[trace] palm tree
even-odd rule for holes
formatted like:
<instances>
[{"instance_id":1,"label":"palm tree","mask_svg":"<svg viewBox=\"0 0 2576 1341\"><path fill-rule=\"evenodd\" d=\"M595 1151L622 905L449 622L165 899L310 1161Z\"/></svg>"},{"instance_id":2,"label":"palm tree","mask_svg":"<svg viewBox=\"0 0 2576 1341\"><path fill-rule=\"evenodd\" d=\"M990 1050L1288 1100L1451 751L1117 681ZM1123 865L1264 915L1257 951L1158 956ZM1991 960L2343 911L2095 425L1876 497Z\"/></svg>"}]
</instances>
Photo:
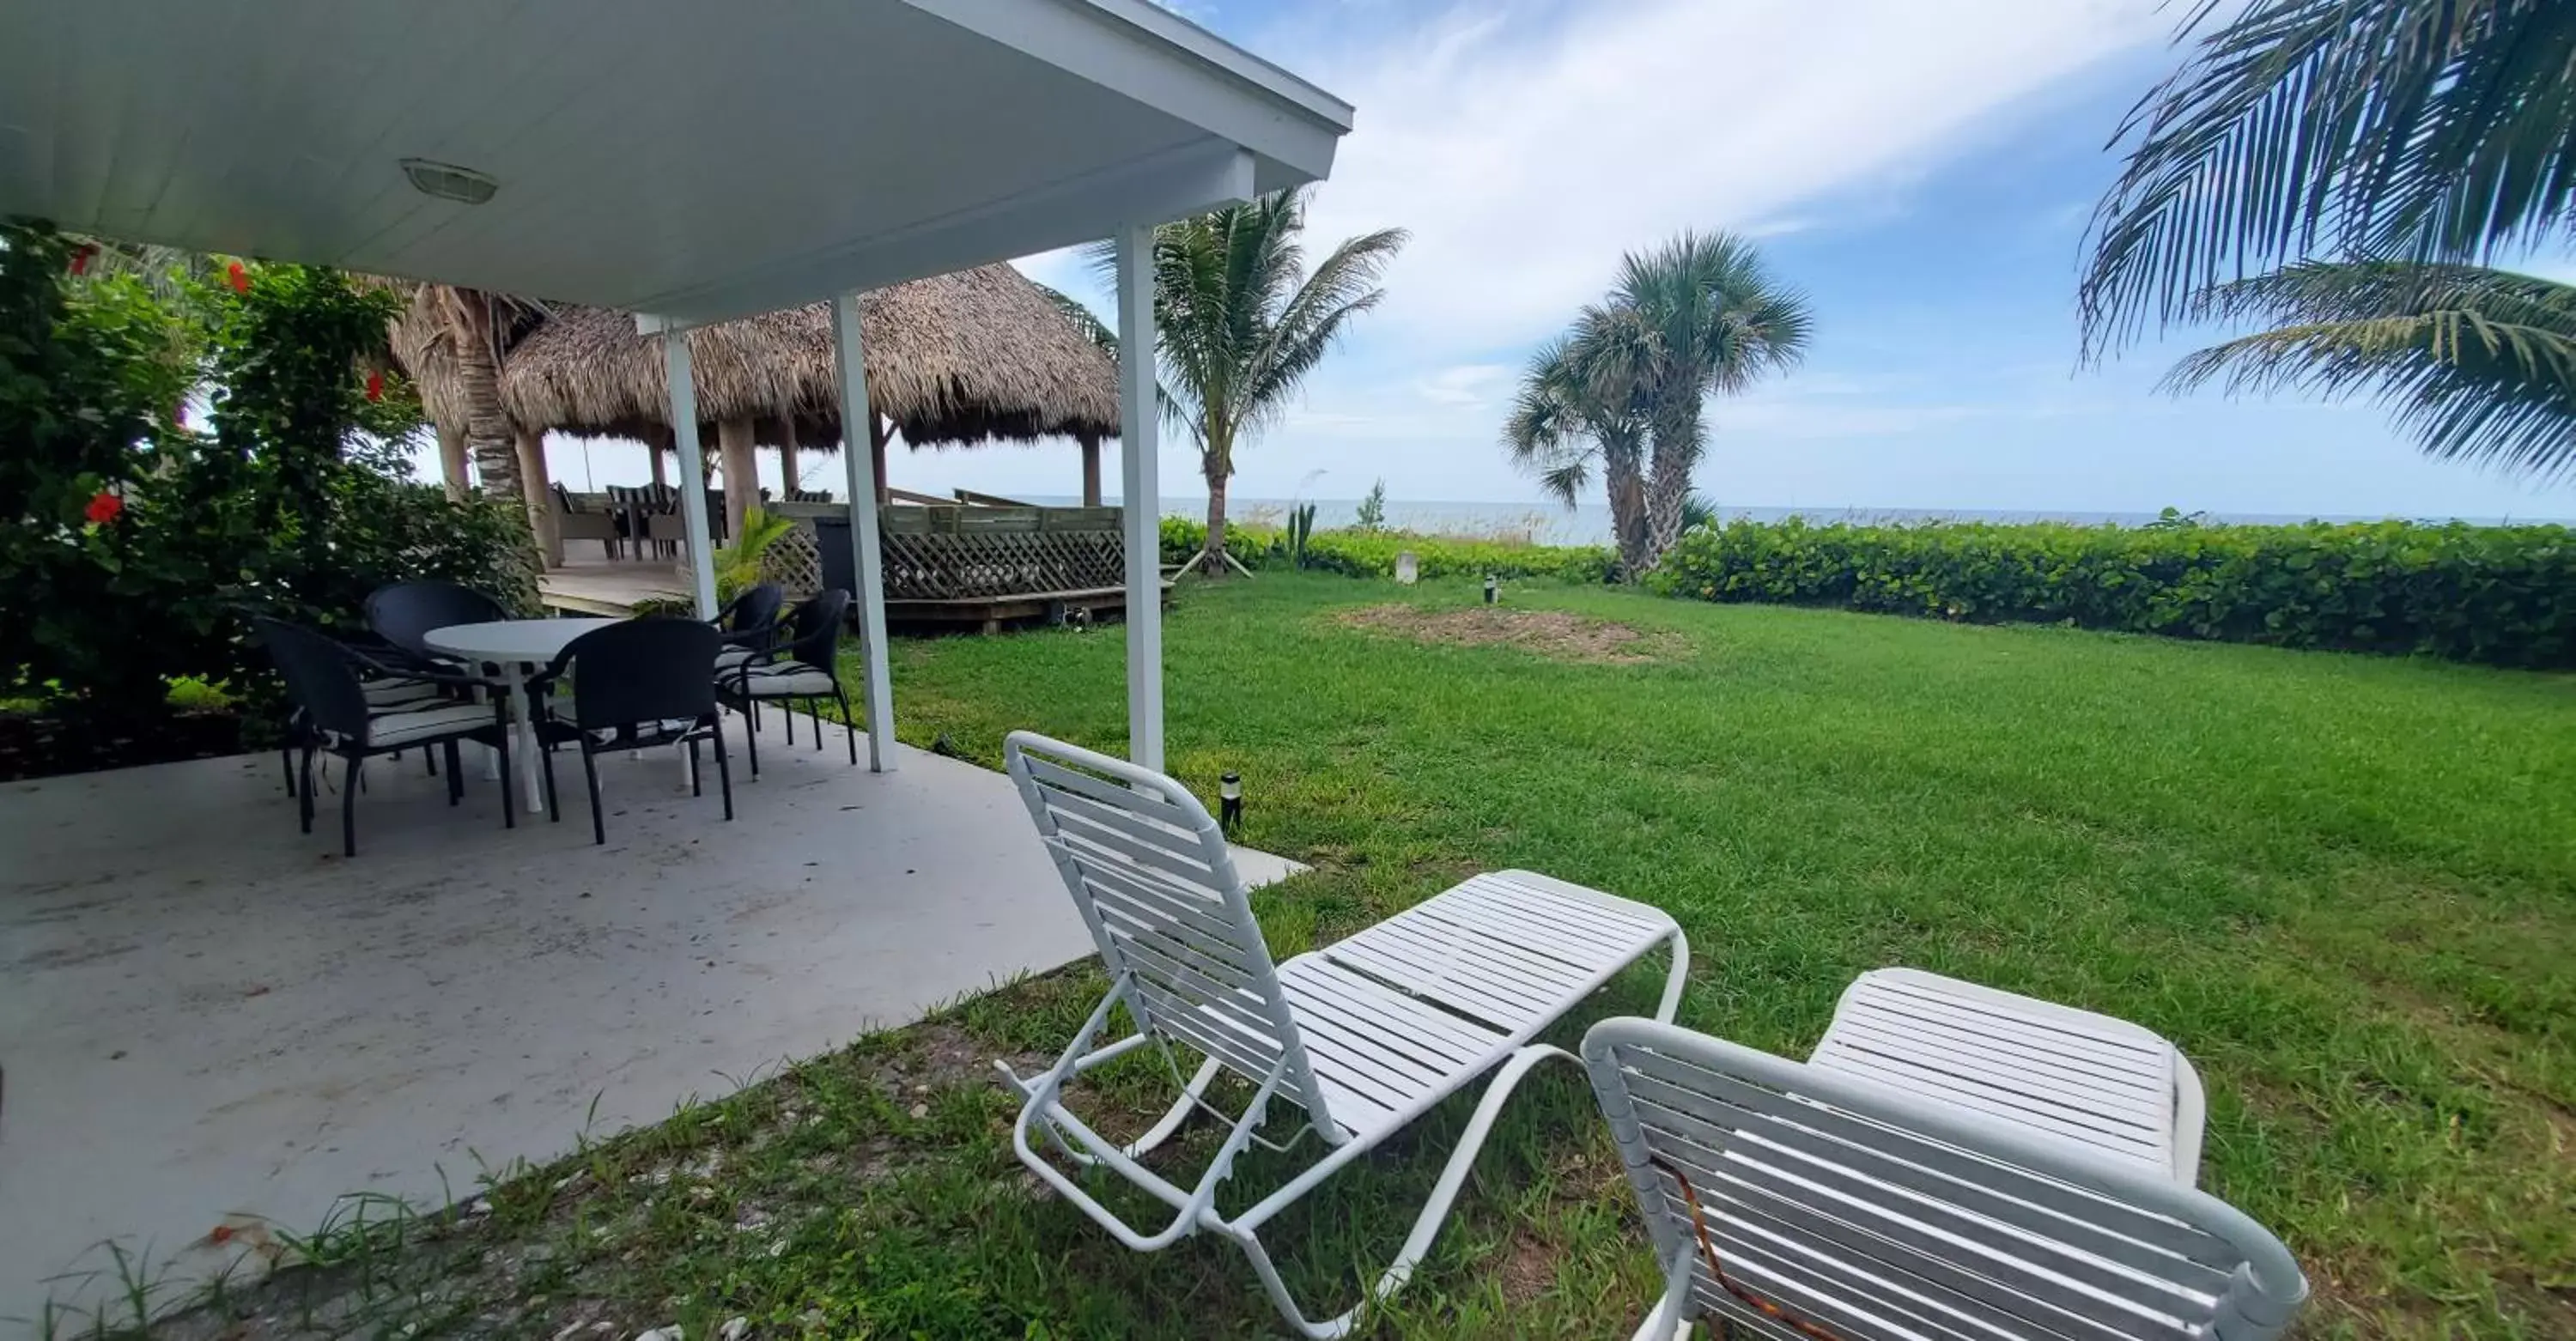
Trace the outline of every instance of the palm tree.
<instances>
[{"instance_id":1,"label":"palm tree","mask_svg":"<svg viewBox=\"0 0 2576 1341\"><path fill-rule=\"evenodd\" d=\"M478 290L439 285L424 286L428 297L445 314L447 347L455 361L458 391L464 414L467 451L477 468L485 494L515 501L523 498L515 439L499 399L499 369L502 339L510 321L501 306L511 300Z\"/></svg>"},{"instance_id":2,"label":"palm tree","mask_svg":"<svg viewBox=\"0 0 2576 1341\"><path fill-rule=\"evenodd\" d=\"M1543 488L1569 509L1575 507L1597 468L1605 482L1615 542L1623 569L1633 575L1651 566L1654 552L1647 523L1644 472L1646 432L1645 415L1624 390L1608 396L1576 361L1586 323L1578 323L1577 331L1542 344L1532 357L1504 428L1504 444L1517 465L1536 475Z\"/></svg>"},{"instance_id":3,"label":"palm tree","mask_svg":"<svg viewBox=\"0 0 2576 1341\"><path fill-rule=\"evenodd\" d=\"M2576 464L2566 367L2565 289L2487 266L2503 251L2567 238L2576 219L2576 6L2534 0L2259 0L2200 39L2190 60L2131 111L2114 142L2131 144L2123 174L2096 211L2081 296L2087 358L2111 352L2150 329L2198 319L2260 317L2288 324L2192 354L2166 380L2177 391L2220 380L2230 390L2301 388L2342 396L2373 388L2428 453L2547 475ZM2183 30L2198 31L2221 5L2203 0Z\"/></svg>"},{"instance_id":4,"label":"palm tree","mask_svg":"<svg viewBox=\"0 0 2576 1341\"><path fill-rule=\"evenodd\" d=\"M1307 274L1300 239L1305 220L1305 192L1299 188L1158 227L1152 243L1158 352L1167 411L1187 427L1197 443L1209 496L1205 549L1209 572L1220 571L1225 554L1225 503L1236 449L1283 410L1289 397L1329 350L1351 319L1383 301L1378 279L1408 237L1402 229L1379 230L1345 240ZM1115 251L1103 246L1092 253L1096 268L1114 275Z\"/></svg>"},{"instance_id":5,"label":"palm tree","mask_svg":"<svg viewBox=\"0 0 2576 1341\"><path fill-rule=\"evenodd\" d=\"M2255 0L2235 18L2202 36L2188 62L2131 110L2113 143L2131 143L2122 175L2096 210L2081 297L2088 353L2104 352L2139 334L2150 315L2160 325L2191 317L2202 290L2305 257L2486 265L2503 248L2566 237L2576 211L2576 7L2544 0ZM2183 28L2186 37L2227 7L2219 0L2200 0Z\"/></svg>"},{"instance_id":6,"label":"palm tree","mask_svg":"<svg viewBox=\"0 0 2576 1341\"><path fill-rule=\"evenodd\" d=\"M2229 392L2303 388L2331 398L2372 391L2429 453L2548 477L2576 465L2576 286L2481 267L2379 262L2307 262L2207 291L2191 310L2215 318L2259 317L2277 327L2191 354L2167 376L2177 392L2220 381Z\"/></svg>"},{"instance_id":7,"label":"palm tree","mask_svg":"<svg viewBox=\"0 0 2576 1341\"><path fill-rule=\"evenodd\" d=\"M1788 370L1803 359L1813 323L1803 295L1774 281L1751 243L1727 233L1684 233L1654 252L1625 256L1608 304L1587 314L1572 344L1573 357L1598 395L1634 405L1643 416L1651 451L1644 488L1648 553L1641 571L1650 568L1680 535L1693 472L1706 452L1705 399L1710 393L1737 394L1768 373Z\"/></svg>"}]
</instances>

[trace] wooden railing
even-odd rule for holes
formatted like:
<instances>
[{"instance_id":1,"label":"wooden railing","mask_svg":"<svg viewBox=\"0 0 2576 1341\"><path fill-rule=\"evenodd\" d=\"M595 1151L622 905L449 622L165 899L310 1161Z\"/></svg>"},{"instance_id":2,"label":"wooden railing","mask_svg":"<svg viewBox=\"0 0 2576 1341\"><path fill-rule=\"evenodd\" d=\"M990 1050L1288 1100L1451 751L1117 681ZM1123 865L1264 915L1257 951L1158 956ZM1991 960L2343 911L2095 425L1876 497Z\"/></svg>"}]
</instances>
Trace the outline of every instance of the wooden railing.
<instances>
[{"instance_id":1,"label":"wooden railing","mask_svg":"<svg viewBox=\"0 0 2576 1341\"><path fill-rule=\"evenodd\" d=\"M1118 508L893 504L879 511L884 594L888 601L971 601L1104 592L1120 588L1124 580L1124 546ZM772 509L800 524L773 548L764 565L770 576L795 593L810 592L846 570L846 560L834 555L829 562L816 540L815 521L847 522L847 506L781 503Z\"/></svg>"}]
</instances>

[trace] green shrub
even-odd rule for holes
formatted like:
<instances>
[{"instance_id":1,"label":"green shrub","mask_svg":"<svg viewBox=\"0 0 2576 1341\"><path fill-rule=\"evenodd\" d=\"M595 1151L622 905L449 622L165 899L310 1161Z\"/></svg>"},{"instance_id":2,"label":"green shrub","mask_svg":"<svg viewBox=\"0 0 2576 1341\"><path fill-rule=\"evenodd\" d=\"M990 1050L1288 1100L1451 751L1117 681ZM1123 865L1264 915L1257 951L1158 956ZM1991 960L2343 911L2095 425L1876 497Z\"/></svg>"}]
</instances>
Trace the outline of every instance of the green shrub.
<instances>
[{"instance_id":1,"label":"green shrub","mask_svg":"<svg viewBox=\"0 0 2576 1341\"><path fill-rule=\"evenodd\" d=\"M1337 530L1316 533L1308 543L1306 566L1355 576L1392 577L1398 552L1409 550L1416 556L1418 573L1425 578L1494 575L1504 578L1550 577L1576 583L1599 583L1608 580L1616 557L1611 549L1595 546L1544 546L1377 531Z\"/></svg>"},{"instance_id":2,"label":"green shrub","mask_svg":"<svg viewBox=\"0 0 2576 1341\"><path fill-rule=\"evenodd\" d=\"M1279 527L1253 523L1229 522L1226 552L1251 569L1289 565L1289 542L1286 532ZM1160 522L1159 540L1162 563L1168 566L1186 563L1204 549L1206 527L1204 521L1182 516L1164 516Z\"/></svg>"},{"instance_id":3,"label":"green shrub","mask_svg":"<svg viewBox=\"0 0 2576 1341\"><path fill-rule=\"evenodd\" d=\"M0 239L0 690L100 720L131 721L165 712L172 684L189 679L226 691L255 715L274 702L264 660L248 646L240 614L249 608L325 625L356 625L367 592L398 578L444 577L480 586L523 608L534 603L532 556L522 509L485 502L450 503L436 487L412 483L397 439L418 425L418 403L402 384L369 377L396 299L327 269L232 264L213 282L179 278L171 294L130 276L73 278L80 245L38 225L10 225ZM177 406L193 387L205 395L203 425L182 423Z\"/></svg>"},{"instance_id":4,"label":"green shrub","mask_svg":"<svg viewBox=\"0 0 2576 1341\"><path fill-rule=\"evenodd\" d=\"M1412 550L1423 578L1493 574L1505 578L1555 578L1583 584L1608 581L1616 557L1607 547L1523 545L1497 541L1351 529L1315 531L1305 540L1303 567L1350 576L1392 578L1398 551ZM1233 526L1228 533L1228 550L1249 568L1292 567L1290 537L1282 530ZM1204 523L1185 517L1164 517L1161 522L1160 543L1164 564L1180 564L1203 548Z\"/></svg>"},{"instance_id":5,"label":"green shrub","mask_svg":"<svg viewBox=\"0 0 2576 1341\"><path fill-rule=\"evenodd\" d=\"M1874 526L1738 522L1688 533L1668 554L1648 585L1668 595L1710 600L1796 603L1980 622L2022 621L2292 647L2423 654L2508 666L2576 667L2576 533L2560 526L2423 525L2399 522L2281 526L2200 525L2185 517L2147 528L1961 523Z\"/></svg>"}]
</instances>

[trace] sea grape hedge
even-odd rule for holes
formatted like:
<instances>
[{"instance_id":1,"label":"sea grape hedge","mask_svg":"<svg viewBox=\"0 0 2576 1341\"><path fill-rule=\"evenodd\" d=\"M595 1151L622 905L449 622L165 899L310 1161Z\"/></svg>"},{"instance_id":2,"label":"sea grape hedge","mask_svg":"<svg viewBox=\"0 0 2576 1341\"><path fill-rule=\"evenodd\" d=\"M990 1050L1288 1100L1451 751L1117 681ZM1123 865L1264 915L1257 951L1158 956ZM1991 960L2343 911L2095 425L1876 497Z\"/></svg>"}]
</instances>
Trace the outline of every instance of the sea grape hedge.
<instances>
[{"instance_id":1,"label":"sea grape hedge","mask_svg":"<svg viewBox=\"0 0 2576 1341\"><path fill-rule=\"evenodd\" d=\"M2237 526L2174 521L2142 528L2032 524L1811 525L1794 520L1697 529L1682 539L1647 584L1666 595L1704 600L1790 603L1981 622L2045 622L2201 639L2442 657L2512 666L2576 668L2576 533L2565 526L2380 523Z\"/></svg>"},{"instance_id":2,"label":"sea grape hedge","mask_svg":"<svg viewBox=\"0 0 2576 1341\"><path fill-rule=\"evenodd\" d=\"M1418 535L1403 532L1344 529L1314 532L1303 555L1305 568L1360 577L1392 577L1398 552L1413 551L1423 578L1493 575L1507 579L1540 577L1595 584L1608 579L1616 559L1607 547L1527 545L1469 538ZM1290 566L1287 536L1275 528L1229 527L1227 550L1249 568L1284 568ZM1189 518L1167 517L1161 521L1161 546L1164 563L1182 563L1204 546L1205 524Z\"/></svg>"}]
</instances>

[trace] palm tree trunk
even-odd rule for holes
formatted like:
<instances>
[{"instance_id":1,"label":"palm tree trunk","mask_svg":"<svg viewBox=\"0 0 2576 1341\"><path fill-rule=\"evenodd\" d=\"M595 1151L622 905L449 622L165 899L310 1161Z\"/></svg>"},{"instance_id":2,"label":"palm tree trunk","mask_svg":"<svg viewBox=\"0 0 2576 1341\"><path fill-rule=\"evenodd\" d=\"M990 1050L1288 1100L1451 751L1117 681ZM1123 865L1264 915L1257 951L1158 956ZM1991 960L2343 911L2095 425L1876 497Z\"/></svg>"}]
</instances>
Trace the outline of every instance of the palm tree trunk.
<instances>
[{"instance_id":1,"label":"palm tree trunk","mask_svg":"<svg viewBox=\"0 0 2576 1341\"><path fill-rule=\"evenodd\" d=\"M1647 492L1647 525L1650 551L1644 571L1650 571L1681 535L1684 506L1692 485L1692 473L1702 454L1703 429L1697 387L1691 387L1687 401L1658 416L1654 432Z\"/></svg>"},{"instance_id":2,"label":"palm tree trunk","mask_svg":"<svg viewBox=\"0 0 2576 1341\"><path fill-rule=\"evenodd\" d=\"M798 442L793 414L781 416L781 437L779 451L782 485L781 500L791 496L799 487Z\"/></svg>"},{"instance_id":3,"label":"palm tree trunk","mask_svg":"<svg viewBox=\"0 0 2576 1341\"><path fill-rule=\"evenodd\" d=\"M1199 565L1205 576L1223 576L1226 569L1226 512L1227 490L1231 472L1230 440L1222 430L1210 429L1201 465L1210 492L1203 552L1207 561ZM1126 506L1151 505L1151 500L1125 500Z\"/></svg>"},{"instance_id":4,"label":"palm tree trunk","mask_svg":"<svg viewBox=\"0 0 2576 1341\"><path fill-rule=\"evenodd\" d=\"M1652 464L1652 483L1648 493L1646 517L1650 553L1646 565L1647 570L1660 563L1661 556L1678 540L1682 530L1684 505L1691 487L1691 462L1678 454L1658 450Z\"/></svg>"},{"instance_id":5,"label":"palm tree trunk","mask_svg":"<svg viewBox=\"0 0 2576 1341\"><path fill-rule=\"evenodd\" d=\"M890 484L887 469L887 449L892 431L891 426L884 417L870 411L870 448L873 459L878 505L883 506L890 502Z\"/></svg>"},{"instance_id":6,"label":"palm tree trunk","mask_svg":"<svg viewBox=\"0 0 2576 1341\"><path fill-rule=\"evenodd\" d=\"M1227 478L1218 473L1209 480L1209 498L1204 552L1207 558L1199 571L1208 576L1222 576L1225 571Z\"/></svg>"},{"instance_id":7,"label":"palm tree trunk","mask_svg":"<svg viewBox=\"0 0 2576 1341\"><path fill-rule=\"evenodd\" d=\"M464 406L466 447L479 473L482 490L487 496L514 501L523 498L514 437L499 400L497 359L493 345L491 302L476 290L449 288L444 293L456 359L460 396Z\"/></svg>"},{"instance_id":8,"label":"palm tree trunk","mask_svg":"<svg viewBox=\"0 0 2576 1341\"><path fill-rule=\"evenodd\" d=\"M551 490L542 432L521 429L515 435L514 447L526 493L526 502L533 534L548 569L563 567L564 557L558 508Z\"/></svg>"},{"instance_id":9,"label":"palm tree trunk","mask_svg":"<svg viewBox=\"0 0 2576 1341\"><path fill-rule=\"evenodd\" d=\"M462 501L471 489L467 450L466 432L462 424L442 420L434 425L440 456L442 476L448 497L453 501Z\"/></svg>"},{"instance_id":10,"label":"palm tree trunk","mask_svg":"<svg viewBox=\"0 0 2576 1341\"><path fill-rule=\"evenodd\" d=\"M743 523L746 509L757 504L757 482L753 421L747 417L722 420L717 427L725 489L724 516L728 541L744 534Z\"/></svg>"},{"instance_id":11,"label":"palm tree trunk","mask_svg":"<svg viewBox=\"0 0 2576 1341\"><path fill-rule=\"evenodd\" d=\"M1657 553L1652 542L1642 465L1634 448L1604 452L1604 471L1615 542L1622 568L1631 581L1652 567Z\"/></svg>"}]
</instances>

